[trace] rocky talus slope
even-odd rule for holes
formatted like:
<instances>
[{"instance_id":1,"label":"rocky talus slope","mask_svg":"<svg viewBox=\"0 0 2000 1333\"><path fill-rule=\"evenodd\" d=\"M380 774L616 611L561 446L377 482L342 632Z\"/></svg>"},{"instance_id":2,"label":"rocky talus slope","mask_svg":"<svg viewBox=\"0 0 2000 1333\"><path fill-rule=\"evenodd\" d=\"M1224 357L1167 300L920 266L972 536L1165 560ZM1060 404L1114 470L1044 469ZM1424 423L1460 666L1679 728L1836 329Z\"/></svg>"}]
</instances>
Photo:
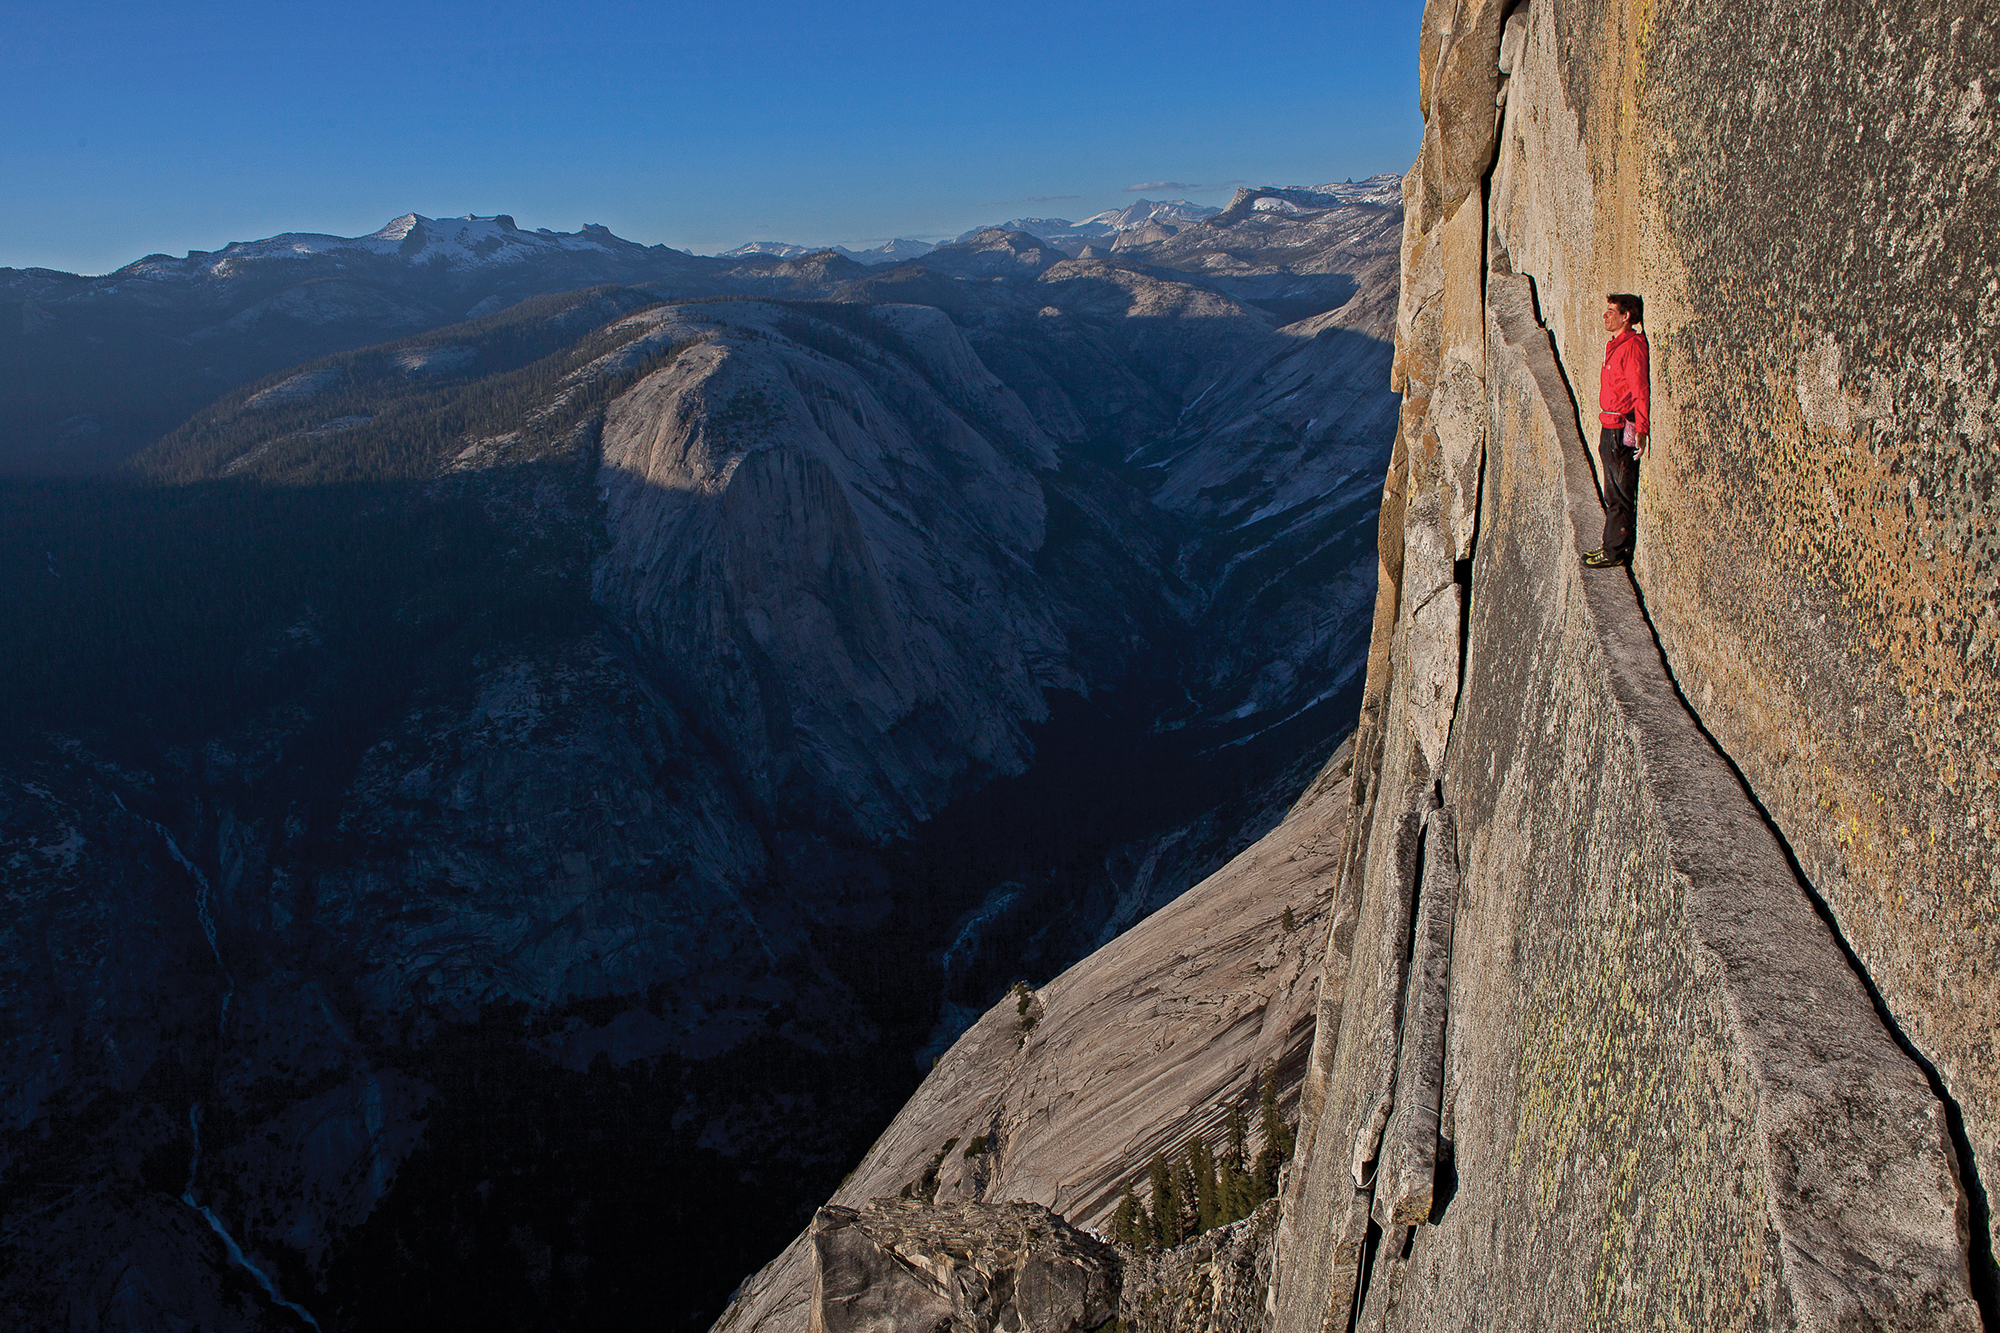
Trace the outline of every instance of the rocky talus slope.
<instances>
[{"instance_id":1,"label":"rocky talus slope","mask_svg":"<svg viewBox=\"0 0 2000 1333\"><path fill-rule=\"evenodd\" d=\"M1248 1217L1203 1234L1179 1246L1139 1253L1124 1252L1119 1315L1125 1327L1137 1333L1258 1333L1269 1326L1279 1204L1269 1200Z\"/></svg>"},{"instance_id":2,"label":"rocky talus slope","mask_svg":"<svg viewBox=\"0 0 2000 1333\"><path fill-rule=\"evenodd\" d=\"M934 1203L894 1197L857 1209L830 1205L816 1212L810 1232L811 1300L806 1326L814 1333L883 1333L895 1329L958 1333L1087 1333L1114 1326L1140 1333L1251 1333L1267 1325L1277 1203L1268 1201L1251 1215L1176 1247L1138 1252L1105 1243L1038 1204Z\"/></svg>"},{"instance_id":3,"label":"rocky talus slope","mask_svg":"<svg viewBox=\"0 0 2000 1333\"><path fill-rule=\"evenodd\" d=\"M1381 519L1382 580L1355 766L1356 810L1341 857L1294 1174L1281 1227L1275 1326L1282 1333L1354 1328L1976 1329L1995 1325L1989 1186L2000 1166L1996 1096L1996 790L1992 399L1996 387L1994 18L1967 8L1866 9L1477 1L1428 6L1421 41L1425 143L1408 177L1395 383L1405 401ZM1646 295L1655 392L1633 570L1585 571L1577 557L1599 543L1595 403L1605 292Z\"/></svg>"},{"instance_id":4,"label":"rocky talus slope","mask_svg":"<svg viewBox=\"0 0 2000 1333\"><path fill-rule=\"evenodd\" d=\"M935 1205L905 1200L885 1200L860 1211L831 1205L816 1212L811 1229L814 1276L812 1333L870 1333L885 1329L919 1328L957 1333L991 1333L997 1329L1031 1333L1086 1333L1107 1324L1119 1309L1120 1265L1113 1249L1043 1208L1024 1203Z\"/></svg>"}]
</instances>

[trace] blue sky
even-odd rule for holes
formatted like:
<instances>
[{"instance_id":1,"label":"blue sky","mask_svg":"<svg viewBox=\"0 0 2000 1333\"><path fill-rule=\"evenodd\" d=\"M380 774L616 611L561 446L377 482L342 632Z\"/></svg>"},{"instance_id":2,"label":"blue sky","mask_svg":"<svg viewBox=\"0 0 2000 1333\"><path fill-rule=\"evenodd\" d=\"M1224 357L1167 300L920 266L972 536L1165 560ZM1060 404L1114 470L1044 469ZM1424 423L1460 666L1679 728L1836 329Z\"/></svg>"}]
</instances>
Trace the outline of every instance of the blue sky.
<instances>
[{"instance_id":1,"label":"blue sky","mask_svg":"<svg viewBox=\"0 0 2000 1333\"><path fill-rule=\"evenodd\" d=\"M0 264L102 273L149 252L183 253L295 229L359 235L408 210L435 216L510 212L524 228L604 223L621 236L709 253L755 239L862 245L899 235L933 238L1017 215L1079 217L1147 195L1223 203L1239 181L1307 184L1405 169L1419 145L1416 78L1417 0L1266 0L1253 6L1181 3L759 5L486 3L26 4L0 0Z\"/></svg>"}]
</instances>

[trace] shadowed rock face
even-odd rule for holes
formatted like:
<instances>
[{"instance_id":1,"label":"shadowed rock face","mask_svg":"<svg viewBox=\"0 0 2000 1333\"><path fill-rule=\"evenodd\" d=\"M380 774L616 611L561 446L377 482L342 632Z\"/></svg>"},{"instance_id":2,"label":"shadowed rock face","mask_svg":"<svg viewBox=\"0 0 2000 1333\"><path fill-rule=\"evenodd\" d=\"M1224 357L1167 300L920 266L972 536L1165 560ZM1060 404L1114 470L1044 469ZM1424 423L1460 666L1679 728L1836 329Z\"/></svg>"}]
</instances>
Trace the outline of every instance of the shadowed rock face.
<instances>
[{"instance_id":1,"label":"shadowed rock face","mask_svg":"<svg viewBox=\"0 0 2000 1333\"><path fill-rule=\"evenodd\" d=\"M1105 261L1015 265L994 282L908 266L863 280L823 264L851 301L666 303L627 287L536 301L456 327L282 369L234 390L145 455L162 487L11 489L7 536L40 577L1 588L28 730L6 734L0 862L11 904L0 996L33 1021L5 1035L7 1246L0 1310L38 1311L47 1292L143 1281L165 1310L210 1311L209 1291L251 1290L237 1324L298 1318L258 1281L341 1326L621 1327L662 1318L646 1274L662 1251L690 1256L668 1320L707 1323L729 1288L801 1225L917 1081L917 1051L944 1047L1016 976L1046 977L1180 893L1274 823L1346 723L1370 581L1373 484L1387 445L1381 227L1350 237L1353 296L1320 325L1290 324L1183 271ZM1245 1068L1301 1043L1296 948L1271 963L1291 1000L1265 1017L1244 999L1197 1082L1239 1095ZM243 1255L212 1245L142 1237L207 1207ZM1219 1115L1207 1099L1158 1129Z\"/></svg>"},{"instance_id":2,"label":"shadowed rock face","mask_svg":"<svg viewBox=\"0 0 2000 1333\"><path fill-rule=\"evenodd\" d=\"M1040 690L1085 684L1063 638L1062 614L1026 571L1043 544L1046 507L1038 472L1054 464L1054 447L1013 393L981 367L949 320L930 309L928 325L903 316L893 326L927 350L946 392L976 407L982 434L909 363L862 356L863 344L822 325L852 348L850 363L772 337L787 312L763 306L670 308L653 337L707 340L628 392L606 416L601 479L611 546L596 572L597 597L639 632L718 732L761 804L868 839L904 832L943 805L951 780L968 766L1018 771L1028 755L1021 724L1046 717ZM1128 608L1128 635L1141 641L1172 606ZM1118 675L1117 660L1091 666L1097 679Z\"/></svg>"}]
</instances>

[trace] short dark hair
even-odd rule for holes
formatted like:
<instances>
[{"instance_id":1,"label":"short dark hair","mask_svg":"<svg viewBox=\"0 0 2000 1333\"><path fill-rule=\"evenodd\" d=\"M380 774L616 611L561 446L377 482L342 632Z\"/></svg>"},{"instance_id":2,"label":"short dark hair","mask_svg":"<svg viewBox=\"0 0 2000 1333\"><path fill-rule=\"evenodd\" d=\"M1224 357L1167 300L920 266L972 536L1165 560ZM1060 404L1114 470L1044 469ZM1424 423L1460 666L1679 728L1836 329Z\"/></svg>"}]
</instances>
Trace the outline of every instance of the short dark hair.
<instances>
[{"instance_id":1,"label":"short dark hair","mask_svg":"<svg viewBox=\"0 0 2000 1333\"><path fill-rule=\"evenodd\" d=\"M1629 293L1609 293L1606 298L1608 303L1617 307L1629 316L1631 325L1638 326L1644 323L1644 302L1641 296Z\"/></svg>"}]
</instances>

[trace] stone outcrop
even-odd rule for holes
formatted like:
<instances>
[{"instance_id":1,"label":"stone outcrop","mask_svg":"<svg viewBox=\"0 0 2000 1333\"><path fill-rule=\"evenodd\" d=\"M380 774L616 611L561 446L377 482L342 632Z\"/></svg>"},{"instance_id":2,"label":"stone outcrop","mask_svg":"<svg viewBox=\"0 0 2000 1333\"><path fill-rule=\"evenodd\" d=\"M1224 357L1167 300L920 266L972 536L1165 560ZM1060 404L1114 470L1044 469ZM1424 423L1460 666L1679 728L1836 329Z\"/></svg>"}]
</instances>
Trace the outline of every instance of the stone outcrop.
<instances>
[{"instance_id":1,"label":"stone outcrop","mask_svg":"<svg viewBox=\"0 0 2000 1333\"><path fill-rule=\"evenodd\" d=\"M1996 1318L1985 1180L1995 1172L1995 787L1991 429L1996 141L1992 17L1946 6L1917 13L1537 1L1429 5L1421 42L1425 144L1408 178L1395 379L1405 404L1384 498L1376 623L1295 1165L1280 1232L1275 1328L1978 1328ZM1633 573L1582 569L1601 522L1594 463L1598 316L1607 290L1644 293L1653 352L1653 447L1643 468Z\"/></svg>"},{"instance_id":2,"label":"stone outcrop","mask_svg":"<svg viewBox=\"0 0 2000 1333\"><path fill-rule=\"evenodd\" d=\"M1109 1323L1119 1308L1120 1264L1115 1250L1045 1208L1026 1203L930 1205L917 1201L886 1198L859 1210L832 1205L817 1210L810 1231L813 1265L813 1291L809 1323L810 1333L1080 1333Z\"/></svg>"},{"instance_id":3,"label":"stone outcrop","mask_svg":"<svg viewBox=\"0 0 2000 1333\"><path fill-rule=\"evenodd\" d=\"M1270 1200L1246 1218L1211 1231L1172 1249L1126 1254L1118 1314L1124 1328L1135 1333L1262 1333L1268 1326L1278 1204Z\"/></svg>"},{"instance_id":4,"label":"stone outcrop","mask_svg":"<svg viewBox=\"0 0 2000 1333\"><path fill-rule=\"evenodd\" d=\"M1027 1203L931 1202L890 1197L857 1209L832 1204L817 1210L807 1236L813 1273L806 1327L813 1333L1082 1333L1115 1326L1136 1333L1260 1333L1268 1326L1277 1203L1269 1201L1249 1216L1172 1248L1136 1252L1106 1243L1041 1206Z\"/></svg>"}]
</instances>

